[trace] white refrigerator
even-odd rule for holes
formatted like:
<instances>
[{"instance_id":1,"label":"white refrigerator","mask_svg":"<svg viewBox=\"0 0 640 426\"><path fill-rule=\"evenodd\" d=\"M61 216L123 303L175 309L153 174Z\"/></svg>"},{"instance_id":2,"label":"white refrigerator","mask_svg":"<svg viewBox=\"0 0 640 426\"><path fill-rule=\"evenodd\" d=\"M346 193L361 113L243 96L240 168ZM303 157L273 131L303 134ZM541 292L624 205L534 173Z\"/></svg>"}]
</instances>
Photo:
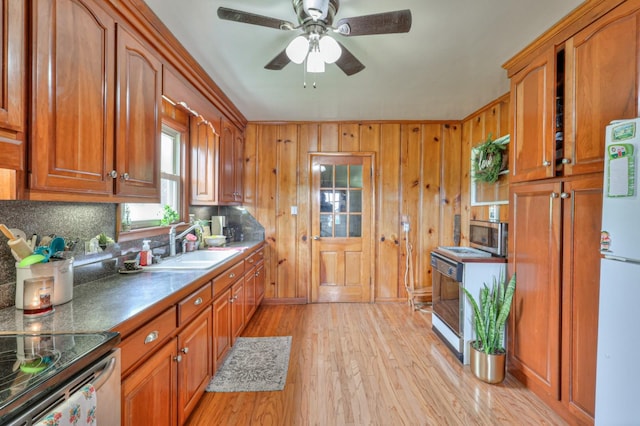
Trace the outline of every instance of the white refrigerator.
<instances>
[{"instance_id":1,"label":"white refrigerator","mask_svg":"<svg viewBox=\"0 0 640 426\"><path fill-rule=\"evenodd\" d=\"M607 126L603 194L602 227L600 246L602 256L600 281L596 385L595 425L640 425L640 335L638 331L640 323L640 201L636 176L636 159L640 144L640 119L616 121Z\"/></svg>"}]
</instances>

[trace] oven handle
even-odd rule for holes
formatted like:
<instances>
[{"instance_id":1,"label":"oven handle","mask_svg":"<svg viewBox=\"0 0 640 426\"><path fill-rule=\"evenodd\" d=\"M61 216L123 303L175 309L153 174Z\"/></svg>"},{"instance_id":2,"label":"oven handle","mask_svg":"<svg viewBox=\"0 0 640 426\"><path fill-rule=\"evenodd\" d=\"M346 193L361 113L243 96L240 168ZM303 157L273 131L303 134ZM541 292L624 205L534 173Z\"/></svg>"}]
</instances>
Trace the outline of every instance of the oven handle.
<instances>
[{"instance_id":1,"label":"oven handle","mask_svg":"<svg viewBox=\"0 0 640 426\"><path fill-rule=\"evenodd\" d=\"M93 383L94 387L97 391L107 382L113 373L115 369L117 362L117 358L113 355L107 362L107 364L102 371L98 375Z\"/></svg>"}]
</instances>

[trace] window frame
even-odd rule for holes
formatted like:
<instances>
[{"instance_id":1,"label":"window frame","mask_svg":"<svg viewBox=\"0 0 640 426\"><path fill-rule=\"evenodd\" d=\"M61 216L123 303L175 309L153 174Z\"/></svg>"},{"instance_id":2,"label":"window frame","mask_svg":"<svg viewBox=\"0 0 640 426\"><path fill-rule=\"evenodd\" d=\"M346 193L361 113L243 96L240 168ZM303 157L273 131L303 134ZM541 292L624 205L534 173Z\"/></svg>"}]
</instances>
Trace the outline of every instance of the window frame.
<instances>
[{"instance_id":1,"label":"window frame","mask_svg":"<svg viewBox=\"0 0 640 426\"><path fill-rule=\"evenodd\" d=\"M181 213L180 222L188 222L189 202L188 196L189 180L189 171L187 167L189 163L189 121L190 117L182 111L163 101L163 111L161 120L162 128L168 127L176 132L180 137L180 197ZM120 242L153 237L169 233L170 225L157 225L139 228L126 231L122 231L122 205L127 203L118 203L116 210L116 241ZM189 226L185 223L184 227Z\"/></svg>"}]
</instances>

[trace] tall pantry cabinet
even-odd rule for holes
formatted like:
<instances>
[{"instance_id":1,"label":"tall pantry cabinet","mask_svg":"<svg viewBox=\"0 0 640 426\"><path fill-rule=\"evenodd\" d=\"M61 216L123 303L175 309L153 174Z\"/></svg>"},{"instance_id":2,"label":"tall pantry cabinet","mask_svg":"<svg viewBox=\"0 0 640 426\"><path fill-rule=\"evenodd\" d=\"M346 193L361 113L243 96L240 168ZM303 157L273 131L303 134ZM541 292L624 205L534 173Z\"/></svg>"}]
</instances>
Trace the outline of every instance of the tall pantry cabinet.
<instances>
[{"instance_id":1,"label":"tall pantry cabinet","mask_svg":"<svg viewBox=\"0 0 640 426\"><path fill-rule=\"evenodd\" d=\"M539 47L527 62L519 58L506 64L511 80L512 130L510 169L511 174L509 263L510 273L517 273L517 286L510 318L508 345L509 371L569 420L582 423L593 423L595 407L595 380L600 257L599 250L605 127L613 119L632 118L638 116L640 1L627 1L577 27L574 20L565 31L556 32L565 39L552 38L546 47Z\"/></svg>"}]
</instances>

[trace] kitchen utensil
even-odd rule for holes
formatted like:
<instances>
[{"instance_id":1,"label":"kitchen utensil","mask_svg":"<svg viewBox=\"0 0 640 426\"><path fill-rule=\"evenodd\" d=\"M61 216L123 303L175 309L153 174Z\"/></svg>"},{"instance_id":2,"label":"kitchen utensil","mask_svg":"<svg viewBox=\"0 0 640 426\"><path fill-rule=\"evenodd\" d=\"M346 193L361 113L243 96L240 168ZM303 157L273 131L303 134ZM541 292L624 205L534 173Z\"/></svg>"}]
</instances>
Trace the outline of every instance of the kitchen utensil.
<instances>
[{"instance_id":1,"label":"kitchen utensil","mask_svg":"<svg viewBox=\"0 0 640 426\"><path fill-rule=\"evenodd\" d=\"M50 256L51 255L53 255L59 252L63 252L65 250L66 244L64 238L60 237L54 237L49 245Z\"/></svg>"},{"instance_id":2,"label":"kitchen utensil","mask_svg":"<svg viewBox=\"0 0 640 426\"><path fill-rule=\"evenodd\" d=\"M28 256L27 256L20 261L19 264L20 267L28 266L34 264L42 262L45 260L45 256L40 254L32 254Z\"/></svg>"},{"instance_id":3,"label":"kitchen utensil","mask_svg":"<svg viewBox=\"0 0 640 426\"><path fill-rule=\"evenodd\" d=\"M21 260L28 256L32 254L32 251L27 243L24 238L17 238L4 224L0 224L0 231L9 239L8 244L9 246Z\"/></svg>"}]
</instances>

